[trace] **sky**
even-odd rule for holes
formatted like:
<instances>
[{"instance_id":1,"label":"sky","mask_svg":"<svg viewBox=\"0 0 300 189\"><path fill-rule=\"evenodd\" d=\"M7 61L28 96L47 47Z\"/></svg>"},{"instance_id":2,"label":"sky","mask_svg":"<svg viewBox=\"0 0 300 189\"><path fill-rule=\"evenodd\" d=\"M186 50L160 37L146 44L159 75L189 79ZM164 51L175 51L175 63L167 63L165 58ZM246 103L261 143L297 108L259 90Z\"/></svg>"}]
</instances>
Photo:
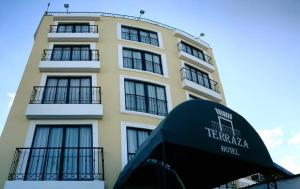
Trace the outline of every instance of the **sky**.
<instances>
[{"instance_id":1,"label":"sky","mask_svg":"<svg viewBox=\"0 0 300 189\"><path fill-rule=\"evenodd\" d=\"M138 16L141 9L145 10L143 17L167 24L178 28L197 36L201 33L205 33L203 40L209 43L213 50L225 94L227 105L247 119L264 140L274 161L294 173L300 173L300 84L299 80L300 70L300 1L296 0L174 0L129 1L118 0L52 0L49 11L65 11L63 3L70 3L70 11L89 11L108 12ZM0 13L1 20L0 43L0 133L5 123L11 104L20 81L34 41L33 35L42 16L47 7L49 0L1 0Z\"/></svg>"}]
</instances>

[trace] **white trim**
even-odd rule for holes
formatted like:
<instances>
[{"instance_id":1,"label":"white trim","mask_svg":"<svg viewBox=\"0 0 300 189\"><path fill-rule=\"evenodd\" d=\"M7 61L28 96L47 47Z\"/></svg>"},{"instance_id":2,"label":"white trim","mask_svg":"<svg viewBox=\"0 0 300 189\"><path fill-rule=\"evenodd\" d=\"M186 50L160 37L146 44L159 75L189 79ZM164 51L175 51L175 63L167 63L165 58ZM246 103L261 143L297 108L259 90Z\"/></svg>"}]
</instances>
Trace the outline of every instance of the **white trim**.
<instances>
[{"instance_id":1,"label":"white trim","mask_svg":"<svg viewBox=\"0 0 300 189\"><path fill-rule=\"evenodd\" d=\"M60 21L54 21L54 25L57 25L63 23L63 24L74 23L89 23L91 25L96 25L95 22L96 21L76 21L68 20L64 21L62 20Z\"/></svg>"},{"instance_id":2,"label":"white trim","mask_svg":"<svg viewBox=\"0 0 300 189\"><path fill-rule=\"evenodd\" d=\"M97 74L93 73L43 73L41 77L40 86L44 86L46 85L46 81L48 76L64 76L69 77L76 76L80 77L81 76L91 76L92 82L92 86L97 86Z\"/></svg>"},{"instance_id":3,"label":"white trim","mask_svg":"<svg viewBox=\"0 0 300 189\"><path fill-rule=\"evenodd\" d=\"M137 48L134 46L129 45L125 45L119 44L118 47L118 64L120 69L137 72L141 73L145 73L161 77L168 78L168 74L167 61L166 54L155 51L150 50L145 48ZM141 70L126 68L123 65L123 48L128 48L138 50L140 50L156 54L160 55L161 58L162 68L163 75L151 72L145 70Z\"/></svg>"},{"instance_id":4,"label":"white trim","mask_svg":"<svg viewBox=\"0 0 300 189\"><path fill-rule=\"evenodd\" d=\"M53 50L53 46L56 45L90 45L90 49L92 50L96 50L96 43L94 42L49 42L48 49Z\"/></svg>"},{"instance_id":5,"label":"white trim","mask_svg":"<svg viewBox=\"0 0 300 189\"><path fill-rule=\"evenodd\" d=\"M186 96L186 100L190 100L190 95L197 97L200 99L206 100L210 100L209 99L205 97L198 94L187 91L185 91Z\"/></svg>"},{"instance_id":6,"label":"white trim","mask_svg":"<svg viewBox=\"0 0 300 189\"><path fill-rule=\"evenodd\" d=\"M125 109L125 94L124 83L124 79L132 79L140 81L145 82L156 84L158 84L165 87L167 102L168 111L169 113L172 109L172 101L170 87L168 84L163 83L156 81L138 77L134 77L130 76L120 75L120 112L123 113L139 115L148 117L153 118L163 119L166 117L148 113L132 111L128 110Z\"/></svg>"},{"instance_id":7,"label":"white trim","mask_svg":"<svg viewBox=\"0 0 300 189\"><path fill-rule=\"evenodd\" d=\"M117 23L117 35L118 39L124 41L128 41L132 42L136 44L142 44L153 47L161 49L163 49L163 42L162 33L160 31L154 30L151 28L145 27L141 28L141 27L129 24L119 23ZM122 25L130 27L139 28L137 29L142 29L150 31L155 32L157 33L159 46L152 45L147 43L143 43L141 42L135 41L124 39L122 39L121 32Z\"/></svg>"},{"instance_id":8,"label":"white trim","mask_svg":"<svg viewBox=\"0 0 300 189\"><path fill-rule=\"evenodd\" d=\"M142 123L130 122L121 121L120 123L121 129L121 169L123 169L127 163L127 137L126 130L127 132L127 127L141 128L144 129L154 130L156 127L155 125L150 125Z\"/></svg>"},{"instance_id":9,"label":"white trim","mask_svg":"<svg viewBox=\"0 0 300 189\"><path fill-rule=\"evenodd\" d=\"M105 189L105 181L100 180L86 181L65 181L61 180L57 181L31 181L25 180L27 181L19 180L7 180L4 185L4 189L20 189L18 188L27 189L58 189L62 188L67 189L71 188L74 189L80 189L84 188L93 189Z\"/></svg>"}]
</instances>

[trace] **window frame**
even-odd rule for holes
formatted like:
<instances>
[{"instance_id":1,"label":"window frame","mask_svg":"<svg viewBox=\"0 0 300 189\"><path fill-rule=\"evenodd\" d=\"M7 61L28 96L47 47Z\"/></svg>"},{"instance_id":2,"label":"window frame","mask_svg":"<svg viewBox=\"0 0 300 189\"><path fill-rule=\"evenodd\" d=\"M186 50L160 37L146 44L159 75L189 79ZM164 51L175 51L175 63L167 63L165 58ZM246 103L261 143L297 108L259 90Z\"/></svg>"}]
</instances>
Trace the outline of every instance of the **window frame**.
<instances>
[{"instance_id":1,"label":"window frame","mask_svg":"<svg viewBox=\"0 0 300 189\"><path fill-rule=\"evenodd\" d=\"M92 59L92 55L91 48L90 44L54 44L52 48L51 58L50 59L51 61L91 61ZM62 56L63 56L62 52L64 52L64 48L70 48L70 58L67 60L63 60ZM83 60L81 57L82 49L84 48L88 48L88 60ZM79 59L79 60L76 59L76 60L73 59L73 50L76 48L80 48ZM62 48L61 51L60 49L61 53L59 60L55 59L54 56L55 56L54 53L56 48Z\"/></svg>"},{"instance_id":2,"label":"window frame","mask_svg":"<svg viewBox=\"0 0 300 189\"><path fill-rule=\"evenodd\" d=\"M206 57L205 59L205 54L203 50L192 45L191 45L188 43L181 40L180 42L181 44L181 50L186 53L197 58L202 60L206 62L207 62ZM197 53L197 55L194 54L195 50ZM190 52L189 53L187 49L189 49ZM201 57L200 55L201 53Z\"/></svg>"},{"instance_id":3,"label":"window frame","mask_svg":"<svg viewBox=\"0 0 300 189\"><path fill-rule=\"evenodd\" d=\"M165 75L163 67L163 63L161 55L159 54L148 51L137 49L132 48L128 47L122 47L122 56L123 68L133 69L138 70L144 71L160 75ZM140 60L141 62L141 68L143 69L134 68L134 59L137 59L133 56L134 55L132 54L136 52L140 53L141 57L142 58L137 60ZM131 60L131 67L127 67L125 64L125 60L126 58ZM131 51L132 56L131 57L125 57L125 55L124 51ZM152 71L147 69L147 62L151 62L152 67ZM155 72L155 65L158 64L160 69L161 73ZM151 55L152 61L150 61L146 60L146 54L147 54ZM159 59L159 63L156 63L154 60L155 55Z\"/></svg>"},{"instance_id":4,"label":"window frame","mask_svg":"<svg viewBox=\"0 0 300 189\"><path fill-rule=\"evenodd\" d=\"M160 47L161 46L159 38L159 33L155 31L144 29L136 27L125 25L122 24L120 28L121 36L120 34L121 39L126 40L139 42L144 44L148 44L156 47ZM141 32L147 33L147 39L149 39L149 43L145 42L142 41L142 38L146 36L141 35ZM123 32L123 28L128 29L129 31L126 35L130 36L129 37L123 38L123 33L127 33L125 32ZM135 40L131 39L131 34L134 35L136 35L137 40ZM137 31L137 34L132 34L130 30ZM154 43L152 43L152 38L154 40L155 38L156 42ZM157 36L153 38L150 34Z\"/></svg>"},{"instance_id":5,"label":"window frame","mask_svg":"<svg viewBox=\"0 0 300 189\"><path fill-rule=\"evenodd\" d=\"M75 23L58 23L57 26L56 33L90 33L90 26L91 26L89 22L85 22L79 23L73 22ZM72 30L71 32L67 32L65 27L63 32L58 31L60 30L59 29L60 26L64 26L64 27L68 26L72 26ZM82 32L82 26L88 26L88 30L86 32ZM76 26L81 26L81 28L80 32L77 32L76 30Z\"/></svg>"},{"instance_id":6,"label":"window frame","mask_svg":"<svg viewBox=\"0 0 300 189\"><path fill-rule=\"evenodd\" d=\"M148 136L147 135L147 139L151 133L153 130L154 129L140 128L141 127L126 126L126 141L127 155L126 153L127 162L131 161L129 159L129 155L134 155L135 157L136 152L140 146L141 145L137 145L137 149L136 149L135 153L129 153L129 147L128 144L129 146L128 138L129 140L128 134L128 130L130 129L135 131L137 133L134 133L138 136L136 137L137 141L137 144L139 144L138 131L143 131L147 132Z\"/></svg>"},{"instance_id":7,"label":"window frame","mask_svg":"<svg viewBox=\"0 0 300 189\"><path fill-rule=\"evenodd\" d=\"M128 78L124 78L124 99L125 107L124 107L126 111L131 111L136 112L145 113L157 116L165 116L168 114L169 110L168 104L167 91L166 86L160 85L155 83ZM136 96L141 96L136 94L136 83L144 85L143 86L143 92L145 100L145 111L138 111L137 106L137 100ZM135 110L131 109L128 109L128 107L126 107L127 102L126 95L134 95L135 105ZM134 94L127 94L125 84L126 86L126 81L133 82L134 82ZM149 106L146 99L149 99L147 98L155 99L156 109L155 108L156 114L152 113L149 108ZM164 101L165 105L166 111L165 115L159 114L160 113L158 109L158 101ZM165 100L158 99L157 96L157 87L163 88L164 90L164 96ZM155 87L155 98L149 96L148 86L152 86Z\"/></svg>"},{"instance_id":8,"label":"window frame","mask_svg":"<svg viewBox=\"0 0 300 189\"><path fill-rule=\"evenodd\" d=\"M90 139L91 149L95 146L94 143L94 124L88 124L82 123L84 124L34 124L34 129L31 141L30 148L35 148L34 146L34 142L36 137L38 128L42 127L46 128L50 128L49 129L47 140L47 147L44 148L50 148L49 145L49 137L51 134L51 129L54 128L63 128L62 143L61 149L64 150L66 147L65 138L66 140L66 132L67 128L78 128L79 130L84 127L86 128L88 127L91 133L90 134L91 138ZM63 176L64 154L63 152L59 155L60 159L60 167L58 168L59 172L58 175L58 179L54 180L55 181L61 181L59 180L66 181L77 181L94 180L93 171L94 163L92 160L91 172L92 178L90 179L80 179L79 176L80 172L77 172L77 179L64 179ZM31 149L29 153L25 168L24 180L28 180L27 177L28 175L29 167L31 159L31 156L33 149ZM51 181L51 178L50 180L44 179L45 169L45 165L46 167L47 163L45 163L42 174L43 174L43 178L40 180L29 180L30 181ZM80 132L78 132L78 147L80 147L80 136ZM77 160L77 171L79 171L79 167L78 163L79 163ZM78 150L78 156L76 157L80 157L79 154L80 150Z\"/></svg>"},{"instance_id":9,"label":"window frame","mask_svg":"<svg viewBox=\"0 0 300 189\"><path fill-rule=\"evenodd\" d=\"M93 89L92 76L63 76L47 75L46 78L44 87L46 88L49 87L48 84L49 79L58 79L56 80L63 79L67 79L67 87L66 85L67 92L66 96L65 103L57 103L60 104L70 104L69 98L70 86L71 88L70 83L72 82L69 82L73 79L89 79L90 86L88 86L89 88L90 93L89 96L89 103L80 103L80 100L78 104L92 104L93 100ZM42 102L42 104L46 104L48 103L44 103L46 93L46 89L43 93ZM55 92L54 102L53 104L57 104L56 101L56 89ZM78 93L79 99L82 99L81 98L81 90L79 90L79 95ZM79 85L79 89L83 89L81 87L81 80L80 80ZM58 81L57 81L55 86L52 87L58 87ZM51 104L53 103L49 103Z\"/></svg>"}]
</instances>

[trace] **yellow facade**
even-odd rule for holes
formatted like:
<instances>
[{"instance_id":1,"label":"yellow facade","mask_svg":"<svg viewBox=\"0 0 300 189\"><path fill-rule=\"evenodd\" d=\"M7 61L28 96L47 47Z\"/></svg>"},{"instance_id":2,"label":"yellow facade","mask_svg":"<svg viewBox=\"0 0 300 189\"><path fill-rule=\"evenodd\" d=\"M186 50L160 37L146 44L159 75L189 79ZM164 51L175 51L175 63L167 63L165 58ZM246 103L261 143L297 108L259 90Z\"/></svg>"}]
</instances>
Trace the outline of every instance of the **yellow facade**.
<instances>
[{"instance_id":1,"label":"yellow facade","mask_svg":"<svg viewBox=\"0 0 300 189\"><path fill-rule=\"evenodd\" d=\"M156 125L163 119L156 116L139 115L132 113L122 113L120 106L122 93L120 95L120 76L136 78L139 78L164 84L169 86L171 99L171 107L173 108L182 102L187 100L187 92L201 98L210 100L212 99L194 93L183 88L181 79L180 70L182 67L182 60L178 55L179 51L177 43L182 39L175 36L173 30L142 21L130 19L101 16L99 20L94 21L95 25L98 25L99 35L99 41L95 42L100 54L101 68L98 73L90 73L96 75L97 86L101 86L101 99L103 107L103 115L102 119L92 119L98 123L98 130L99 146L104 147L105 188L111 189L121 170L121 122L131 122L152 125ZM38 68L43 54L43 49L48 49L50 43L48 40L49 27L55 23L55 16L44 16L38 28L32 50L26 67L5 125L0 142L1 155L0 168L0 186L4 189L4 184L7 179L13 157L16 147L24 147L26 139L28 135L29 126L33 120L26 117L25 112L31 96L33 86L39 86L42 79L42 75L50 72L41 72ZM144 71L139 71L127 69L120 69L118 49L119 45L123 45L137 49L144 49L165 55L167 62L168 77L160 76ZM160 32L163 45L162 48L147 44L121 39L118 36L118 24L126 25L158 32ZM215 71L210 73L211 79L218 82L222 99L219 103L225 104L225 99L216 65L214 62ZM49 118L42 121L70 122L75 122L79 119L62 119L56 120ZM55 44L85 44L88 42L51 42ZM69 75L75 74L79 75L83 72L59 72L60 76L64 74ZM203 51L212 58L212 48ZM77 18L63 20L65 22L78 22ZM81 18L79 22L88 21L89 18ZM34 122L40 121L35 118ZM55 75L56 71L50 73ZM86 75L90 72L84 72Z\"/></svg>"}]
</instances>

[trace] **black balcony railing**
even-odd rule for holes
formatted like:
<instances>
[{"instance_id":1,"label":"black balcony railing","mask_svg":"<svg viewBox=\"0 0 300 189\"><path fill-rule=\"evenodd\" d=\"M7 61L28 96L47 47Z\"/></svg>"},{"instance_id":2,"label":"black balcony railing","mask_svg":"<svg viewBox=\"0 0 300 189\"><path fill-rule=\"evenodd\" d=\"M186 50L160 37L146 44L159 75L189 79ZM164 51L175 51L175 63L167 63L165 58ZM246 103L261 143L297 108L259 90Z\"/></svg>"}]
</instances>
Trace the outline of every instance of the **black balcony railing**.
<instances>
[{"instance_id":1,"label":"black balcony railing","mask_svg":"<svg viewBox=\"0 0 300 189\"><path fill-rule=\"evenodd\" d=\"M158 115L162 116L166 116L168 114L167 101L165 100L160 99L156 98L153 98L145 96L133 94L125 94L125 106L126 110L128 110L142 112Z\"/></svg>"},{"instance_id":2,"label":"black balcony railing","mask_svg":"<svg viewBox=\"0 0 300 189\"><path fill-rule=\"evenodd\" d=\"M195 57L200 59L212 65L213 65L213 58L203 53L199 54L199 53L194 54L196 53L193 53L197 51L195 51L193 52L192 50L188 51L185 50L182 43L180 42L179 44L178 42L178 46L180 51L183 51L193 56L195 56Z\"/></svg>"},{"instance_id":3,"label":"black balcony railing","mask_svg":"<svg viewBox=\"0 0 300 189\"><path fill-rule=\"evenodd\" d=\"M42 61L99 61L99 50L59 50L45 49L42 57Z\"/></svg>"},{"instance_id":4,"label":"black balcony railing","mask_svg":"<svg viewBox=\"0 0 300 189\"><path fill-rule=\"evenodd\" d=\"M79 25L75 25L75 24L73 25L50 25L50 28L49 33L98 33L98 26L96 25L83 25L85 24Z\"/></svg>"},{"instance_id":5,"label":"black balcony railing","mask_svg":"<svg viewBox=\"0 0 300 189\"><path fill-rule=\"evenodd\" d=\"M34 86L33 89L30 101L30 104L101 104L101 87L69 86Z\"/></svg>"},{"instance_id":6,"label":"black balcony railing","mask_svg":"<svg viewBox=\"0 0 300 189\"><path fill-rule=\"evenodd\" d=\"M8 180L104 180L104 168L103 147L65 147L61 148L57 147L52 147L44 148L39 147L35 148L16 148L12 163L8 177Z\"/></svg>"},{"instance_id":7,"label":"black balcony railing","mask_svg":"<svg viewBox=\"0 0 300 189\"><path fill-rule=\"evenodd\" d=\"M196 72L188 68L185 68L185 67L180 70L181 71L181 75L182 79L186 79L198 84L202 86L212 90L218 93L220 93L218 83L215 81L210 79L205 75L198 72Z\"/></svg>"}]
</instances>

